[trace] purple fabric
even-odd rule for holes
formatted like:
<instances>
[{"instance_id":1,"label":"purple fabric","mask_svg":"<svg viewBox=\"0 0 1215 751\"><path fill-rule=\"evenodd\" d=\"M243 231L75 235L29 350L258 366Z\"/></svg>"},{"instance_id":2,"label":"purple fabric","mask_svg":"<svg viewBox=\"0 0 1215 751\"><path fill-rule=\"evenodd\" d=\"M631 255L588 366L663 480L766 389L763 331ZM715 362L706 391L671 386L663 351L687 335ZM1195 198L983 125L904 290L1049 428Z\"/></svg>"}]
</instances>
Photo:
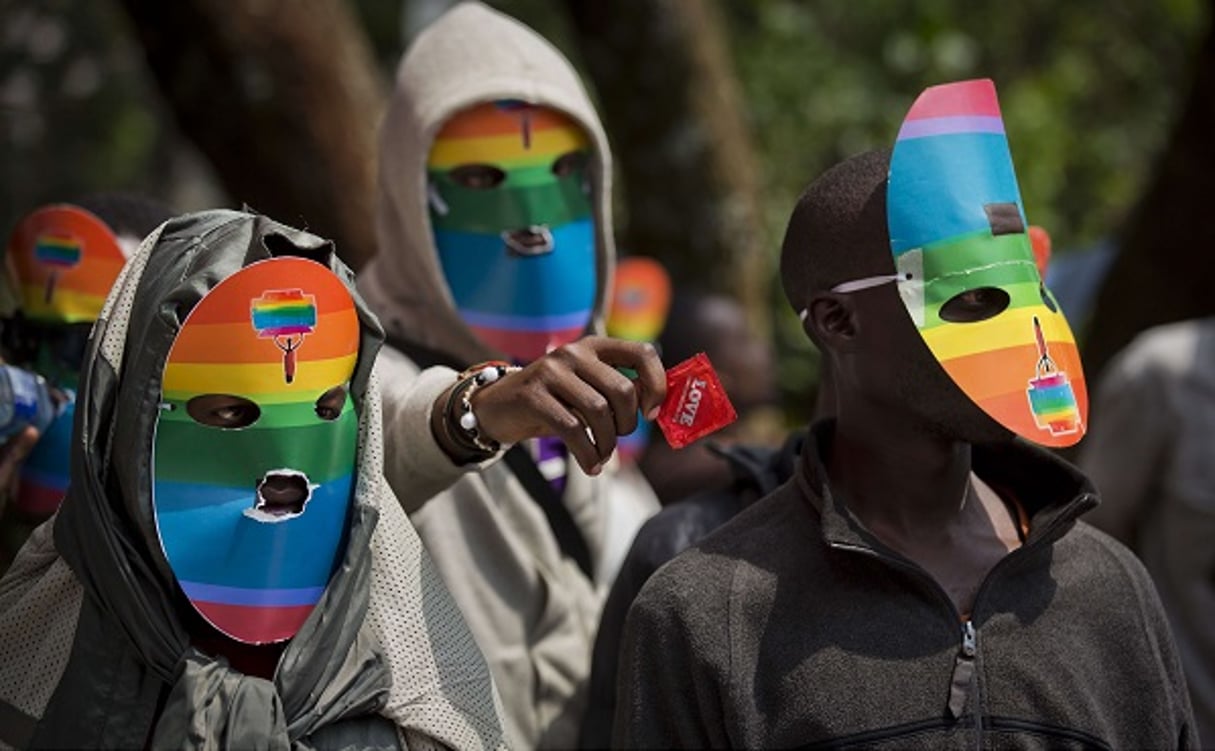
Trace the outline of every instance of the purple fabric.
<instances>
[{"instance_id":1,"label":"purple fabric","mask_svg":"<svg viewBox=\"0 0 1215 751\"><path fill-rule=\"evenodd\" d=\"M563 464L560 474L550 477L549 473L544 473L550 485L560 498L563 493L566 485L567 475L567 464L565 464L567 450L560 438L549 436L537 438L534 452L538 466L551 459L561 459Z\"/></svg>"}]
</instances>

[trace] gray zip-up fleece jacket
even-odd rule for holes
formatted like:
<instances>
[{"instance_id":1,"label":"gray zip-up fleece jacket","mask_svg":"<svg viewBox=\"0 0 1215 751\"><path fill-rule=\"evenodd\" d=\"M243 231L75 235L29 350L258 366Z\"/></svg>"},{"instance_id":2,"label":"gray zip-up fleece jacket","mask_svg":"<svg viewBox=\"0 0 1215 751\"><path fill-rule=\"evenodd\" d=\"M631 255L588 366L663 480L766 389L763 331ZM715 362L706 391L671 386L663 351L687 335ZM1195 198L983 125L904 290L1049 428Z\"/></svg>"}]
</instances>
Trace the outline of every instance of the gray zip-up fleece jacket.
<instances>
[{"instance_id":1,"label":"gray zip-up fleece jacket","mask_svg":"<svg viewBox=\"0 0 1215 751\"><path fill-rule=\"evenodd\" d=\"M818 450L833 433L832 422L817 424L794 478L655 574L641 592L626 625L615 741L623 747L1112 748L1191 748L1199 743L1177 655L1156 593L1143 567L1124 547L1076 518L1097 503L1092 485L1073 466L1023 442L973 449L974 473L1023 505L1032 522L1025 544L997 563L981 586L971 614L964 621L940 586L921 568L877 541L830 491Z\"/></svg>"}]
</instances>

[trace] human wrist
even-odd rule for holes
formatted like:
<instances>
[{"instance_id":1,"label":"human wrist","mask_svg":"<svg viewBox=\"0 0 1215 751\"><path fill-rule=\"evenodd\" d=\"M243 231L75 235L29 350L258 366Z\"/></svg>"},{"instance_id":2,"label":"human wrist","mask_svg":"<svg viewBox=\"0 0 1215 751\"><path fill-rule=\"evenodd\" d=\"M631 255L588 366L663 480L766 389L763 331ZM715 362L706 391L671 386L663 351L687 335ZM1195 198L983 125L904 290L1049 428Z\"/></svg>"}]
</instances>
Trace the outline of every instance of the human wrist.
<instances>
[{"instance_id":1,"label":"human wrist","mask_svg":"<svg viewBox=\"0 0 1215 751\"><path fill-rule=\"evenodd\" d=\"M502 361L491 361L470 367L458 375L456 383L439 395L433 406L431 416L431 429L440 447L459 465L483 461L495 455L501 448L497 441L484 434L473 410L472 397L481 389L496 383L502 377L521 368Z\"/></svg>"}]
</instances>

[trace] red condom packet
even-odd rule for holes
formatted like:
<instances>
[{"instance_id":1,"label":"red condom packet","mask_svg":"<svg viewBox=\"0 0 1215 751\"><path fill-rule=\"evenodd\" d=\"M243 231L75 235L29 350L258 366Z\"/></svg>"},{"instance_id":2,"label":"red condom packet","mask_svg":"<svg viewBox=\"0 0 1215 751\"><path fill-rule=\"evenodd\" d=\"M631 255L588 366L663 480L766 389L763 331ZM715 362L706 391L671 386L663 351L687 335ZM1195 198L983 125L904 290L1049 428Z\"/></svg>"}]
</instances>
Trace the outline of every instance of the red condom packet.
<instances>
[{"instance_id":1,"label":"red condom packet","mask_svg":"<svg viewBox=\"0 0 1215 751\"><path fill-rule=\"evenodd\" d=\"M656 421L671 448L679 449L734 422L738 416L707 356L702 352L666 371L667 394Z\"/></svg>"}]
</instances>

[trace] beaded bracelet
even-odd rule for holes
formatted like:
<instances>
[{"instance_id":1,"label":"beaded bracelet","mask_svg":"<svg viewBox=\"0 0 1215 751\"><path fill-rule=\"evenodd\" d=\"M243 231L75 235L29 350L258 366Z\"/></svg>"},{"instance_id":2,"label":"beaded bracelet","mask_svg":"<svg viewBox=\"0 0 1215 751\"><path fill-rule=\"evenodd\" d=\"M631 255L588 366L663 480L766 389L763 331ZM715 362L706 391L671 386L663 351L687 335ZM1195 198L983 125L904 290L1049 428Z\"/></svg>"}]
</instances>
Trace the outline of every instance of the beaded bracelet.
<instances>
[{"instance_id":1,"label":"beaded bracelet","mask_svg":"<svg viewBox=\"0 0 1215 751\"><path fill-rule=\"evenodd\" d=\"M476 391L495 382L505 375L522 369L503 361L491 361L474 366L461 373L447 400L444 413L445 417L444 423L453 442L466 451L487 456L497 453L500 449L500 444L496 441L489 440L480 435L477 419L472 410L471 398ZM451 426L455 426L458 430L451 430Z\"/></svg>"}]
</instances>

